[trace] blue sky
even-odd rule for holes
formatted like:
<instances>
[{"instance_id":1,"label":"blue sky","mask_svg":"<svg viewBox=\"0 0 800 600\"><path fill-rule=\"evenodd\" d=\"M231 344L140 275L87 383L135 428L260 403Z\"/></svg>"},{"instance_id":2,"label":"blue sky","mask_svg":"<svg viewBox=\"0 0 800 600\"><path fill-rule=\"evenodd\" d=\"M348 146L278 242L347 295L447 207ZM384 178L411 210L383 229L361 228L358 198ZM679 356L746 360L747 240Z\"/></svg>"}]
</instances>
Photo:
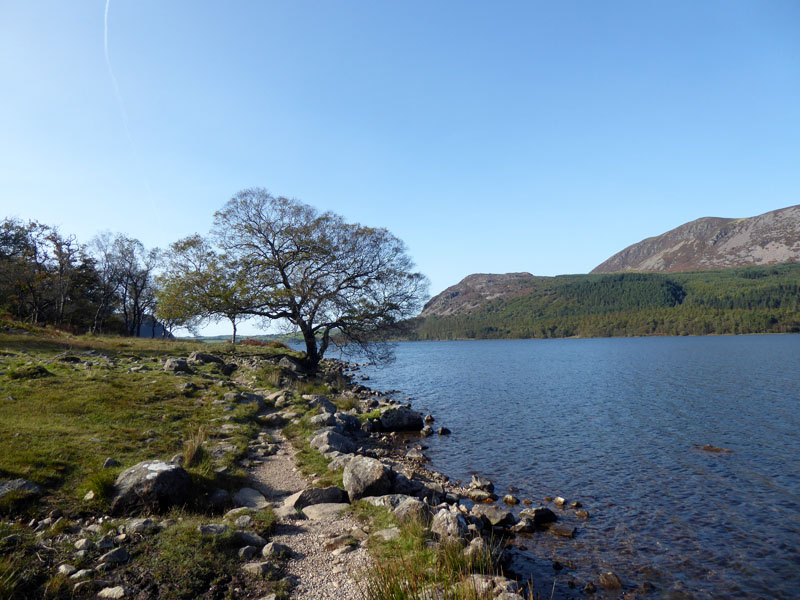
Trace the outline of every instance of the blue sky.
<instances>
[{"instance_id":1,"label":"blue sky","mask_svg":"<svg viewBox=\"0 0 800 600\"><path fill-rule=\"evenodd\" d=\"M88 240L99 230L123 231L150 246L165 246L184 235L208 231L214 212L241 188L261 186L368 225L385 226L404 241L435 294L473 272L528 271L538 275L586 272L625 246L702 216L744 217L800 203L800 3L794 1L620 2L217 2L145 0L110 0L107 49L119 91L117 96L104 51L105 0L60 1L0 0L0 215L36 219Z\"/></svg>"}]
</instances>

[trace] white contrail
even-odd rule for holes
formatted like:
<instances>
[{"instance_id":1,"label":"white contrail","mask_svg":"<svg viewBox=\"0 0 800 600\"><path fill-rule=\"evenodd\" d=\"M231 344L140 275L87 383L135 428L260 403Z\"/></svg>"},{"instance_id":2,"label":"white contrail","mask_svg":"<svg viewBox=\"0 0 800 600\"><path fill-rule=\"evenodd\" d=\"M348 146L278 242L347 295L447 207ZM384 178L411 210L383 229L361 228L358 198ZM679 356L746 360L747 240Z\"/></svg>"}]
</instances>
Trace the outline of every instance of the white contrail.
<instances>
[{"instance_id":1,"label":"white contrail","mask_svg":"<svg viewBox=\"0 0 800 600\"><path fill-rule=\"evenodd\" d=\"M129 127L127 112L113 68L110 58L108 39L109 27L108 29L110 0L106 0L104 22L104 53L107 66L113 86L115 95L120 111L126 136L133 152L137 165L141 169L142 164L137 147L135 143ZM143 177L142 182L148 193L154 210L155 210L155 205L152 191L147 180Z\"/></svg>"}]
</instances>

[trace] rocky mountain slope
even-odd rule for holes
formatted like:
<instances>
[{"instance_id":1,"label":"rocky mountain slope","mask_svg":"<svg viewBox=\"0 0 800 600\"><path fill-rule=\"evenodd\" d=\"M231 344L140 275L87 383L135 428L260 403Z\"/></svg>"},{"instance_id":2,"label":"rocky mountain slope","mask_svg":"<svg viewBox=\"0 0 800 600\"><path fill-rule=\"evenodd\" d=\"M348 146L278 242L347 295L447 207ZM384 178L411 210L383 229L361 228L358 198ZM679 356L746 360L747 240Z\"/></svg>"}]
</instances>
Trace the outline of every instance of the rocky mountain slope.
<instances>
[{"instance_id":1,"label":"rocky mountain slope","mask_svg":"<svg viewBox=\"0 0 800 600\"><path fill-rule=\"evenodd\" d=\"M447 316L455 314L467 313L494 299L512 296L530 291L534 282L537 278L526 272L519 273L495 274L471 274L457 284L449 287L426 303L420 315L421 317L436 316Z\"/></svg>"},{"instance_id":2,"label":"rocky mountain slope","mask_svg":"<svg viewBox=\"0 0 800 600\"><path fill-rule=\"evenodd\" d=\"M761 266L800 261L800 204L744 219L735 219L708 217L689 222L659 236L648 238L624 249L593 269L590 273L609 273L630 271L671 273L685 271L720 269L749 266Z\"/></svg>"}]
</instances>

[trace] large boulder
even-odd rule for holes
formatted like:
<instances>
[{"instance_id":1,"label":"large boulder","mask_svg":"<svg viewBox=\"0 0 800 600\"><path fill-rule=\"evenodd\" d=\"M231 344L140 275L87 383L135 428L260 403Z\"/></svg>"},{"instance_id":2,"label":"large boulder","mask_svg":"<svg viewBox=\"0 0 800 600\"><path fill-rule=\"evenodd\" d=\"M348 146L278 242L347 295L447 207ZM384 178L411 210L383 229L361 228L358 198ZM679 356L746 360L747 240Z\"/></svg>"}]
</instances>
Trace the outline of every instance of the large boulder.
<instances>
[{"instance_id":1,"label":"large boulder","mask_svg":"<svg viewBox=\"0 0 800 600\"><path fill-rule=\"evenodd\" d=\"M378 496L390 493L392 489L393 470L376 459L361 456L357 456L348 463L343 472L343 484L351 502L366 496Z\"/></svg>"},{"instance_id":2,"label":"large boulder","mask_svg":"<svg viewBox=\"0 0 800 600\"><path fill-rule=\"evenodd\" d=\"M165 360L164 369L165 371L177 373L178 372L193 373L188 363L185 359L173 358L169 358Z\"/></svg>"},{"instance_id":3,"label":"large boulder","mask_svg":"<svg viewBox=\"0 0 800 600\"><path fill-rule=\"evenodd\" d=\"M12 495L17 498L25 496L40 496L43 492L42 488L38 485L25 479L16 479L10 480L0 481L0 500L10 495Z\"/></svg>"},{"instance_id":4,"label":"large boulder","mask_svg":"<svg viewBox=\"0 0 800 600\"><path fill-rule=\"evenodd\" d=\"M415 520L426 525L431 517L431 507L417 498L408 497L394 509L394 513L399 522Z\"/></svg>"},{"instance_id":5,"label":"large boulder","mask_svg":"<svg viewBox=\"0 0 800 600\"><path fill-rule=\"evenodd\" d=\"M323 454L332 451L336 451L345 454L351 454L355 452L357 448L351 440L344 436L334 431L325 431L310 440L310 446L316 449Z\"/></svg>"},{"instance_id":6,"label":"large boulder","mask_svg":"<svg viewBox=\"0 0 800 600\"><path fill-rule=\"evenodd\" d=\"M211 363L224 364L224 360L221 358L215 355L198 351L190 353L189 362L193 363L204 364Z\"/></svg>"},{"instance_id":7,"label":"large boulder","mask_svg":"<svg viewBox=\"0 0 800 600\"><path fill-rule=\"evenodd\" d=\"M451 511L443 507L433 518L431 525L431 532L437 535L443 542L452 542L463 543L468 533L468 527L466 521L462 515L456 511Z\"/></svg>"},{"instance_id":8,"label":"large boulder","mask_svg":"<svg viewBox=\"0 0 800 600\"><path fill-rule=\"evenodd\" d=\"M187 504L191 498L192 484L190 475L179 465L158 460L152 460L139 463L122 472L115 481L111 507L112 513L117 514L145 511L162 512L174 506L181 506Z\"/></svg>"},{"instance_id":9,"label":"large boulder","mask_svg":"<svg viewBox=\"0 0 800 600\"><path fill-rule=\"evenodd\" d=\"M301 509L305 507L318 504L335 503L345 503L348 499L347 493L339 487L333 486L325 488L310 488L291 495L284 500L284 505L296 509Z\"/></svg>"},{"instance_id":10,"label":"large boulder","mask_svg":"<svg viewBox=\"0 0 800 600\"><path fill-rule=\"evenodd\" d=\"M472 507L471 513L480 518L489 526L511 526L515 524L516 520L513 514L509 511L499 507L491 505L477 504Z\"/></svg>"},{"instance_id":11,"label":"large boulder","mask_svg":"<svg viewBox=\"0 0 800 600\"><path fill-rule=\"evenodd\" d=\"M404 406L398 406L386 410L381 414L380 421L384 431L419 431L424 427L423 419L421 414Z\"/></svg>"}]
</instances>

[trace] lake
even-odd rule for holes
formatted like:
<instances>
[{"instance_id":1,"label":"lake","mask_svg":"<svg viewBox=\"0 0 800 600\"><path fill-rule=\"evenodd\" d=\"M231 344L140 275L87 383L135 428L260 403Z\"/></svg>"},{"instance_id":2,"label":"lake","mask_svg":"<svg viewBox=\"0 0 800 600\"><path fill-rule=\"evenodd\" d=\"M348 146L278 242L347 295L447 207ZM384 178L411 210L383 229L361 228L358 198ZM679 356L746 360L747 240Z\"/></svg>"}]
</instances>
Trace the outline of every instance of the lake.
<instances>
[{"instance_id":1,"label":"lake","mask_svg":"<svg viewBox=\"0 0 800 600\"><path fill-rule=\"evenodd\" d=\"M468 482L472 472L490 476L500 497L512 486L517 497L531 499L536 506L548 495L579 501L592 517L582 521L570 510L560 511L562 521L578 528L575 540L540 534L517 540L542 568L534 575L567 594L566 582L571 578L582 584L608 568L616 572L627 587L649 582L657 588L654 597L693 598L800 598L800 335L762 336L414 342L396 344L396 361L389 366L361 368L375 390L401 390L397 397L411 397L414 409L433 412L437 423L453 430L451 436L424 439L433 467L452 478ZM731 451L719 454L698 448L707 444ZM552 570L553 559L567 567L560 571Z\"/></svg>"}]
</instances>

